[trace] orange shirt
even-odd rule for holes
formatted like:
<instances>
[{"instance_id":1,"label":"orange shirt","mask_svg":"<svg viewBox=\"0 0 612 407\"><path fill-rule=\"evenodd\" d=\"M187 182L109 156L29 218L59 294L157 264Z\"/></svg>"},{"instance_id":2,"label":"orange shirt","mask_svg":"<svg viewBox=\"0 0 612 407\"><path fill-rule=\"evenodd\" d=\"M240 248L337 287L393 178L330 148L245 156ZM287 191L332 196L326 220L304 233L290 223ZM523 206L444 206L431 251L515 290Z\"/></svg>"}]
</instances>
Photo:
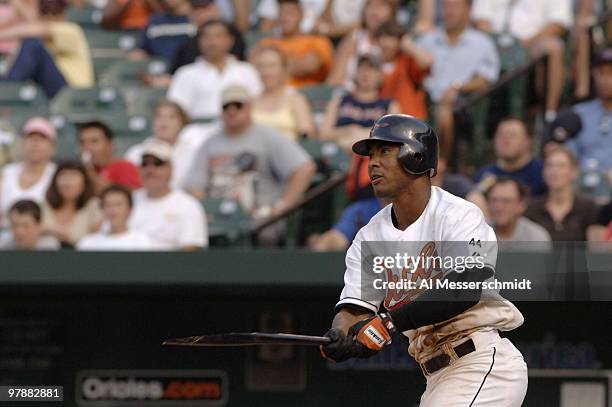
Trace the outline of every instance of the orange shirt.
<instances>
[{"instance_id":1,"label":"orange shirt","mask_svg":"<svg viewBox=\"0 0 612 407\"><path fill-rule=\"evenodd\" d=\"M395 61L395 67L393 71L385 76L381 92L381 97L389 98L397 100L402 113L412 115L420 119L427 119L426 94L422 87L423 81L430 71L423 70L419 67L414 59L402 53Z\"/></svg>"},{"instance_id":2,"label":"orange shirt","mask_svg":"<svg viewBox=\"0 0 612 407\"><path fill-rule=\"evenodd\" d=\"M146 3L145 0L132 0L121 18L120 26L124 29L141 29L145 27L151 14L151 12ZM120 5L124 5L130 0L116 0Z\"/></svg>"},{"instance_id":3,"label":"orange shirt","mask_svg":"<svg viewBox=\"0 0 612 407\"><path fill-rule=\"evenodd\" d=\"M321 65L318 71L304 75L291 77L289 81L290 85L299 88L306 86L319 84L325 80L332 67L333 61L333 46L331 42L327 37L315 35L296 35L288 38L266 38L261 41L261 45L278 47L287 57L291 61L305 56L312 53L316 53L321 61Z\"/></svg>"}]
</instances>

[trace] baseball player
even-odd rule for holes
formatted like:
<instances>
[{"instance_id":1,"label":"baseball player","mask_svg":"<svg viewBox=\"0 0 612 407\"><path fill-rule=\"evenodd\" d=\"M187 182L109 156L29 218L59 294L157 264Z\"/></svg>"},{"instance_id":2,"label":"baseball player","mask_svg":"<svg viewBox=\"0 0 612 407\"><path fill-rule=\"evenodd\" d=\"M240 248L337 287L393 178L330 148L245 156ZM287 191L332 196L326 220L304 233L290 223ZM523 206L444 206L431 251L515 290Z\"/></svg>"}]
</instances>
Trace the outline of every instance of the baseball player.
<instances>
[{"instance_id":1,"label":"baseball player","mask_svg":"<svg viewBox=\"0 0 612 407\"><path fill-rule=\"evenodd\" d=\"M483 290L486 281L492 281L497 253L496 237L492 228L487 225L481 211L475 205L431 185L430 178L436 174L438 149L437 135L426 123L406 115L385 115L376 122L368 138L355 143L352 148L356 154L370 157L369 172L376 196L393 202L378 213L359 231L347 252L346 259L345 285L336 307L332 327L326 334L333 342L320 348L324 357L339 362L353 357L362 358L371 356L390 343L395 333L402 333L409 338L408 351L420 365L428 383L419 405L423 407L458 406L479 406L512 407L521 405L527 390L527 368L521 354L508 339L501 339L499 332L515 329L523 323L523 317L516 307L493 290ZM467 267L437 266L416 267L407 272L410 267L385 267L386 281L409 279L416 285L410 289L381 289L370 283L378 277L371 268L363 267L372 256L364 252L370 242L387 242L404 247L422 245L414 255L432 254L473 255L482 258L482 262L456 263ZM444 288L433 285L434 280L458 283ZM422 281L429 281L431 286L418 286Z\"/></svg>"}]
</instances>

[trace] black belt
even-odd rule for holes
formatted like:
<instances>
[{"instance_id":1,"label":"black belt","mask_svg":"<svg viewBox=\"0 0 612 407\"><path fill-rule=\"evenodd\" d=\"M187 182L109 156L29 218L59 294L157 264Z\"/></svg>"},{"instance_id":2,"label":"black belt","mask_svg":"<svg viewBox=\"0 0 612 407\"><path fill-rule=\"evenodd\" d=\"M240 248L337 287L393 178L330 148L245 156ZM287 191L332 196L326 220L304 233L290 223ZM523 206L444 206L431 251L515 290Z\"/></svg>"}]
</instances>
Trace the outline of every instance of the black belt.
<instances>
[{"instance_id":1,"label":"black belt","mask_svg":"<svg viewBox=\"0 0 612 407\"><path fill-rule=\"evenodd\" d=\"M437 371L450 365L453 359L448 353L443 353L433 358L428 360L420 365L423 372L426 376L434 373ZM453 348L454 352L458 358L462 357L476 350L472 339L468 339L468 340Z\"/></svg>"}]
</instances>

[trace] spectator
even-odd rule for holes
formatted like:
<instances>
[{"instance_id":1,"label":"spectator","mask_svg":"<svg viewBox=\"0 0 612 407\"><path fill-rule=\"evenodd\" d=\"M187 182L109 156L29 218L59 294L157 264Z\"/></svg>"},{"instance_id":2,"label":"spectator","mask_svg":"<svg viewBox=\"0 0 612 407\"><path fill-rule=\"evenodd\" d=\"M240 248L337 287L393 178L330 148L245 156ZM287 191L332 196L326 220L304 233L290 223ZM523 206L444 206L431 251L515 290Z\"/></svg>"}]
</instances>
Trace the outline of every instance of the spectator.
<instances>
[{"instance_id":1,"label":"spectator","mask_svg":"<svg viewBox=\"0 0 612 407\"><path fill-rule=\"evenodd\" d=\"M159 13L163 12L162 0L109 0L104 10L101 24L104 28L109 29L139 30L144 29L148 22L151 15L155 13Z\"/></svg>"},{"instance_id":2,"label":"spectator","mask_svg":"<svg viewBox=\"0 0 612 407\"><path fill-rule=\"evenodd\" d=\"M587 229L587 239L590 241L612 241L612 201L601 208L598 213L597 220L597 224Z\"/></svg>"},{"instance_id":3,"label":"spectator","mask_svg":"<svg viewBox=\"0 0 612 407\"><path fill-rule=\"evenodd\" d=\"M78 124L78 136L82 159L84 164L90 173L91 179L95 181L96 189L98 192L108 185L112 183L124 185L134 189L142 186L139 176L138 168L133 164L123 159L114 156L115 145L113 140L114 136L110 128L105 124L99 121L91 121Z\"/></svg>"},{"instance_id":4,"label":"spectator","mask_svg":"<svg viewBox=\"0 0 612 407\"><path fill-rule=\"evenodd\" d=\"M137 46L129 55L131 59L144 59L148 57L153 57L160 58L169 63L173 60L178 49L192 37L196 34L197 28L190 22L189 17L191 8L189 0L162 0L162 3L165 7L165 12L151 16L146 26L142 32Z\"/></svg>"},{"instance_id":5,"label":"spectator","mask_svg":"<svg viewBox=\"0 0 612 407\"><path fill-rule=\"evenodd\" d=\"M330 72L333 62L333 45L327 37L317 35L301 34L299 27L300 22L303 16L302 9L298 0L279 0L279 21L281 36L277 38L266 38L258 43L262 46L276 46L288 57L289 82L292 86L301 87L322 83Z\"/></svg>"},{"instance_id":6,"label":"spectator","mask_svg":"<svg viewBox=\"0 0 612 407\"><path fill-rule=\"evenodd\" d=\"M130 251L149 250L156 248L154 242L144 233L128 229L128 221L132 208L133 203L131 192L128 188L120 185L110 185L104 189L100 195L104 216L104 220L107 224L107 229L94 234L90 234L82 238L78 243L76 248L79 250L100 251L121 251L126 250Z\"/></svg>"},{"instance_id":7,"label":"spectator","mask_svg":"<svg viewBox=\"0 0 612 407\"><path fill-rule=\"evenodd\" d=\"M26 122L23 129L23 141L22 148L23 161L5 165L0 170L0 216L1 220L0 226L8 228L8 221L6 217L10 208L16 201L25 199L41 203L44 199L57 165L51 161L56 149L57 133L52 124L42 117L34 117Z\"/></svg>"},{"instance_id":8,"label":"spectator","mask_svg":"<svg viewBox=\"0 0 612 407\"><path fill-rule=\"evenodd\" d=\"M177 103L164 99L159 102L155 108L152 124L153 130L153 136L146 139L141 143L135 145L128 149L124 157L135 165L139 165L142 161L142 155L145 150L148 143L156 140L160 140L172 146L172 171L171 186L174 188L180 188L184 183L197 151L211 133L200 128L202 126L188 126L189 122L189 118L182 108Z\"/></svg>"},{"instance_id":9,"label":"spectator","mask_svg":"<svg viewBox=\"0 0 612 407\"><path fill-rule=\"evenodd\" d=\"M327 83L332 86L347 86L350 90L357 67L358 58L363 55L367 54L380 55L381 52L376 40L376 34L381 27L393 20L395 13L394 3L390 0L367 0L362 15L360 27L345 36L339 45L334 60L334 67L328 78Z\"/></svg>"},{"instance_id":10,"label":"spectator","mask_svg":"<svg viewBox=\"0 0 612 407\"><path fill-rule=\"evenodd\" d=\"M375 197L364 199L349 204L342 214L340 218L333 228L319 235L313 235L309 237L308 245L310 249L317 252L332 251L345 251L356 235L358 231L370 221L370 219L384 207L382 201Z\"/></svg>"},{"instance_id":11,"label":"spectator","mask_svg":"<svg viewBox=\"0 0 612 407\"><path fill-rule=\"evenodd\" d=\"M433 62L432 56L425 50L417 46L399 23L391 22L380 27L376 34L377 42L381 50L382 56L384 62L383 69L385 73L384 81L381 90L381 96L398 101L401 113L408 114L424 120L428 117L426 102L426 95L422 87L425 79Z\"/></svg>"},{"instance_id":12,"label":"spectator","mask_svg":"<svg viewBox=\"0 0 612 407\"><path fill-rule=\"evenodd\" d=\"M358 28L362 13L365 6L366 0L329 0L322 13L318 18L312 30L318 34L327 36L334 39L340 38Z\"/></svg>"},{"instance_id":13,"label":"spectator","mask_svg":"<svg viewBox=\"0 0 612 407\"><path fill-rule=\"evenodd\" d=\"M314 137L316 133L316 126L310 106L305 96L288 85L288 59L281 50L275 47L260 47L253 58L253 62L259 73L263 84L263 92L253 100L253 119L256 123L274 128L293 140L297 140L301 137Z\"/></svg>"},{"instance_id":14,"label":"spectator","mask_svg":"<svg viewBox=\"0 0 612 407\"><path fill-rule=\"evenodd\" d=\"M53 176L50 186L46 193L46 199L41 206L42 212L42 223L47 233L57 238L65 247L73 247L81 238L90 233L97 231L100 225L102 215L98 200L94 194L94 182L89 178L86 168L79 162L65 161L59 164Z\"/></svg>"},{"instance_id":15,"label":"spectator","mask_svg":"<svg viewBox=\"0 0 612 407\"><path fill-rule=\"evenodd\" d=\"M573 18L571 0L475 0L472 13L477 28L488 33L509 34L519 39L522 45L529 50L532 57L536 57L545 54L549 56L548 70L546 74L546 120L550 122L555 118L564 83L564 47L563 36L567 29L571 27ZM540 87L543 87L544 72L540 72Z\"/></svg>"},{"instance_id":16,"label":"spectator","mask_svg":"<svg viewBox=\"0 0 612 407\"><path fill-rule=\"evenodd\" d=\"M300 23L300 30L304 33L309 33L314 30L317 20L321 17L325 10L327 0L299 0L303 11L303 17ZM257 7L256 13L260 20L259 23L259 30L263 32L272 32L276 26L279 18L279 11L280 5L278 0L261 0Z\"/></svg>"},{"instance_id":17,"label":"spectator","mask_svg":"<svg viewBox=\"0 0 612 407\"><path fill-rule=\"evenodd\" d=\"M221 11L214 0L191 0L192 10L190 14L191 23L196 27L200 27L207 22L213 20L217 20L221 18ZM173 74L182 66L193 63L200 54L198 43L199 34L179 47L172 61L170 71ZM246 44L240 31L233 23L227 23L233 38L233 44L229 52L241 61L245 59Z\"/></svg>"},{"instance_id":18,"label":"spectator","mask_svg":"<svg viewBox=\"0 0 612 407\"><path fill-rule=\"evenodd\" d=\"M129 222L129 229L147 234L149 238L155 242L156 246L166 250L197 250L208 246L208 240L207 225L204 210L198 201L181 190L171 188L170 183L172 168L172 147L159 139L147 144L143 152L141 164L141 177L145 188L134 192L134 209Z\"/></svg>"},{"instance_id":19,"label":"spectator","mask_svg":"<svg viewBox=\"0 0 612 407\"><path fill-rule=\"evenodd\" d=\"M527 207L527 193L525 188L520 182L513 178L507 177L499 177L486 193L486 196L491 225L494 229L499 240L519 243L524 242L550 242L551 238L546 229L534 222L524 217L523 215ZM530 244L535 250L549 249L550 245L541 246ZM519 248L524 248L520 244Z\"/></svg>"},{"instance_id":20,"label":"spectator","mask_svg":"<svg viewBox=\"0 0 612 407\"><path fill-rule=\"evenodd\" d=\"M5 81L22 82L33 81L39 85L49 99L53 98L67 83L63 75L56 66L55 62L40 40L33 38L26 38L19 43L15 53L6 55L10 62L5 75L0 75L0 82Z\"/></svg>"},{"instance_id":21,"label":"spectator","mask_svg":"<svg viewBox=\"0 0 612 407\"><path fill-rule=\"evenodd\" d=\"M436 120L440 135L441 152L448 158L452 152L454 144L454 106L458 98L471 93L485 90L489 85L497 80L500 68L500 62L495 43L485 34L470 28L470 0L442 0L442 11L445 27L419 37L418 44L432 53L434 60L430 75L425 81L425 88L432 100L436 105Z\"/></svg>"},{"instance_id":22,"label":"spectator","mask_svg":"<svg viewBox=\"0 0 612 407\"><path fill-rule=\"evenodd\" d=\"M172 80L168 93L168 98L178 103L189 115L193 119L209 119L218 117L220 113L220 97L223 88L231 84L241 84L249 89L251 93L255 95L260 93L262 86L259 76L253 66L245 62L239 62L229 52L234 41L228 24L220 20L211 20L203 25L200 30L199 43L202 54L202 58L191 64L184 66L177 71Z\"/></svg>"},{"instance_id":23,"label":"spectator","mask_svg":"<svg viewBox=\"0 0 612 407\"><path fill-rule=\"evenodd\" d=\"M347 191L352 201L372 197L373 193L368 172L368 158L353 153L351 148L355 141L368 137L370 131L376 120L387 113L399 113L399 106L393 100L380 97L380 89L383 79L380 60L372 55L363 55L359 59L355 80L355 86L354 91L332 99L327 107L321 130L321 137L334 140L353 157L347 183Z\"/></svg>"},{"instance_id":24,"label":"spectator","mask_svg":"<svg viewBox=\"0 0 612 407\"><path fill-rule=\"evenodd\" d=\"M593 100L575 105L573 109L581 119L582 128L576 137L566 142L566 146L572 150L585 168L588 162L594 160L599 168L612 173L612 143L610 139L612 132L612 48L607 48L599 54L593 67L593 75L597 97Z\"/></svg>"},{"instance_id":25,"label":"spectator","mask_svg":"<svg viewBox=\"0 0 612 407\"><path fill-rule=\"evenodd\" d=\"M41 224L41 208L36 202L29 200L19 200L12 205L9 211L9 215L12 234L11 241L4 247L9 249L30 250L55 250L60 248L59 242L54 238L50 236L45 236L43 228Z\"/></svg>"},{"instance_id":26,"label":"spectator","mask_svg":"<svg viewBox=\"0 0 612 407\"><path fill-rule=\"evenodd\" d=\"M40 20L23 22L0 30L0 41L7 40L30 38L38 38L43 39L58 68L66 79L69 85L73 87L90 87L94 85L94 75L89 46L83 31L78 24L67 21L65 10L66 0L40 0ZM46 61L36 44L28 45L36 54L32 58L39 63ZM30 65L35 63L26 56L19 62L24 62L24 68L13 65L13 69L37 70ZM45 69L49 69L49 64L45 62Z\"/></svg>"},{"instance_id":27,"label":"spectator","mask_svg":"<svg viewBox=\"0 0 612 407\"><path fill-rule=\"evenodd\" d=\"M547 194L532 201L527 210L526 216L544 227L549 233L553 241L587 241L587 228L597 223L597 207L593 202L577 195L574 189L574 183L578 175L578 163L571 151L559 145L548 152L545 158L543 176L548 189Z\"/></svg>"},{"instance_id":28,"label":"spectator","mask_svg":"<svg viewBox=\"0 0 612 407\"><path fill-rule=\"evenodd\" d=\"M255 217L263 218L276 215L297 202L309 186L316 167L308 155L298 144L271 128L254 124L251 117L252 97L244 86L234 85L225 89L222 98L223 112L222 116L223 126L220 132L214 135L204 143L198 152L185 187L199 198L208 197L226 197L236 199Z\"/></svg>"},{"instance_id":29,"label":"spectator","mask_svg":"<svg viewBox=\"0 0 612 407\"><path fill-rule=\"evenodd\" d=\"M497 177L506 176L517 179L528 188L528 195L533 196L539 196L547 190L542 175L543 164L541 160L532 156L533 139L523 122L517 118L510 117L502 120L498 125L493 139L496 162L479 170L474 180L479 184L478 189L484 193L492 185Z\"/></svg>"},{"instance_id":30,"label":"spectator","mask_svg":"<svg viewBox=\"0 0 612 407\"><path fill-rule=\"evenodd\" d=\"M469 178L461 174L455 174L448 172L448 166L447 159L443 157L439 157L438 161L437 172L435 176L431 180L432 185L439 187L452 194L470 201L469 196L473 188L473 184Z\"/></svg>"},{"instance_id":31,"label":"spectator","mask_svg":"<svg viewBox=\"0 0 612 407\"><path fill-rule=\"evenodd\" d=\"M55 64L53 59L40 40L33 38L28 38L21 40L16 39L0 41L0 60L3 66L0 70L0 81L17 81L21 82L32 81L40 85L48 98L53 98L62 87L66 85L64 77ZM10 3L0 4L0 30L11 27L25 20L36 18L37 12L25 2L11 1Z\"/></svg>"}]
</instances>

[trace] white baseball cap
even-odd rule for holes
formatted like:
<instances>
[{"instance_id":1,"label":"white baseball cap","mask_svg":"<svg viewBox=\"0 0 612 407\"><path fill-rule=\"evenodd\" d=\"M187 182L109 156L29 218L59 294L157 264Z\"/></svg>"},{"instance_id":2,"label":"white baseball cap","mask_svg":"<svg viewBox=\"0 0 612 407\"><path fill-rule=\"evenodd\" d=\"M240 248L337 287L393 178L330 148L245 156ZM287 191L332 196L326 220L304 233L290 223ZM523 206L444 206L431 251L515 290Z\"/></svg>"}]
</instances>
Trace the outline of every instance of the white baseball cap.
<instances>
[{"instance_id":1,"label":"white baseball cap","mask_svg":"<svg viewBox=\"0 0 612 407\"><path fill-rule=\"evenodd\" d=\"M144 143L144 149L142 153L142 157L147 155L155 157L162 161L167 162L171 161L173 152L173 147L169 144L163 141L156 139L152 139Z\"/></svg>"}]
</instances>

